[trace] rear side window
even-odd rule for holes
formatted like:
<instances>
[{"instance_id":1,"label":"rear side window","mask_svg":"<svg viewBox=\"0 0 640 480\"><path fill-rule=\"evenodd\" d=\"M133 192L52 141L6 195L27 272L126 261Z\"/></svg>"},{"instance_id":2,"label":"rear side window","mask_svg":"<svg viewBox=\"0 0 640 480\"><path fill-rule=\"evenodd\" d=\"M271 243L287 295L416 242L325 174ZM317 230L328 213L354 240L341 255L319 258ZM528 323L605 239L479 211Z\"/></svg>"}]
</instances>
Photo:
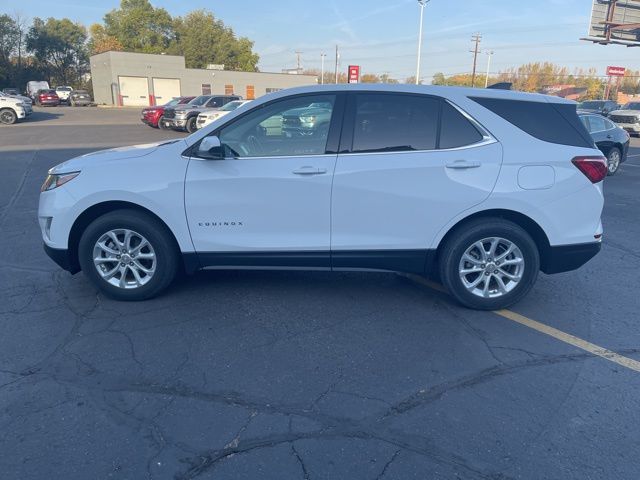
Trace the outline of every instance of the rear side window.
<instances>
[{"instance_id":1,"label":"rear side window","mask_svg":"<svg viewBox=\"0 0 640 480\"><path fill-rule=\"evenodd\" d=\"M441 149L448 149L472 145L481 141L483 136L474 125L455 108L446 102L443 102L442 112L441 129L439 147Z\"/></svg>"},{"instance_id":2,"label":"rear side window","mask_svg":"<svg viewBox=\"0 0 640 480\"><path fill-rule=\"evenodd\" d=\"M572 104L567 104L488 98L471 97L472 100L493 112L533 137L546 142L579 147L592 148L594 143L577 115L576 106Z\"/></svg>"},{"instance_id":3,"label":"rear side window","mask_svg":"<svg viewBox=\"0 0 640 480\"><path fill-rule=\"evenodd\" d=\"M415 150L431 150L436 148L438 131L438 123L440 103L438 99L424 96L387 94L361 94L356 96L355 122L354 129L352 152L410 151Z\"/></svg>"}]
</instances>

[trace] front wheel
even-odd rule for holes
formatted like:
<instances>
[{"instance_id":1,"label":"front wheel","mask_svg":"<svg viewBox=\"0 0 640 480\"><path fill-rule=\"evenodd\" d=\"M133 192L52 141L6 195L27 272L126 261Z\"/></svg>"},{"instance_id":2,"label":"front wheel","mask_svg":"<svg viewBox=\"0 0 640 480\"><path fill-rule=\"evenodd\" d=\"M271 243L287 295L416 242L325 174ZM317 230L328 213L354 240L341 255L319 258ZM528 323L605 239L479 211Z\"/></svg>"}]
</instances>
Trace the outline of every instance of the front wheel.
<instances>
[{"instance_id":1,"label":"front wheel","mask_svg":"<svg viewBox=\"0 0 640 480\"><path fill-rule=\"evenodd\" d=\"M186 130L189 134L193 133L197 130L197 126L196 123L197 119L196 117L192 117L187 120L186 126Z\"/></svg>"},{"instance_id":2,"label":"front wheel","mask_svg":"<svg viewBox=\"0 0 640 480\"><path fill-rule=\"evenodd\" d=\"M9 109L2 109L4 110L0 110L0 123L7 125L11 125L16 123L17 121L17 116L15 112L13 110Z\"/></svg>"},{"instance_id":3,"label":"front wheel","mask_svg":"<svg viewBox=\"0 0 640 480\"><path fill-rule=\"evenodd\" d=\"M165 117L163 116L161 116L158 121L158 128L162 130L168 130L169 127L167 125L165 121Z\"/></svg>"},{"instance_id":4,"label":"front wheel","mask_svg":"<svg viewBox=\"0 0 640 480\"><path fill-rule=\"evenodd\" d=\"M135 210L118 210L106 214L93 221L84 232L80 240L78 252L80 265L84 273L96 287L110 297L118 300L133 301L145 300L155 297L168 287L175 277L178 269L178 253L176 245L166 227L153 217Z\"/></svg>"},{"instance_id":5,"label":"front wheel","mask_svg":"<svg viewBox=\"0 0 640 480\"><path fill-rule=\"evenodd\" d=\"M458 228L446 242L440 254L440 274L442 282L451 294L464 306L480 310L495 310L505 308L521 300L531 289L536 281L540 266L540 259L537 246L529 234L516 224L499 218L493 219L479 219Z\"/></svg>"},{"instance_id":6,"label":"front wheel","mask_svg":"<svg viewBox=\"0 0 640 480\"><path fill-rule=\"evenodd\" d=\"M607 156L607 176L613 176L618 170L621 162L622 156L621 151L617 147L613 147L609 152Z\"/></svg>"}]
</instances>

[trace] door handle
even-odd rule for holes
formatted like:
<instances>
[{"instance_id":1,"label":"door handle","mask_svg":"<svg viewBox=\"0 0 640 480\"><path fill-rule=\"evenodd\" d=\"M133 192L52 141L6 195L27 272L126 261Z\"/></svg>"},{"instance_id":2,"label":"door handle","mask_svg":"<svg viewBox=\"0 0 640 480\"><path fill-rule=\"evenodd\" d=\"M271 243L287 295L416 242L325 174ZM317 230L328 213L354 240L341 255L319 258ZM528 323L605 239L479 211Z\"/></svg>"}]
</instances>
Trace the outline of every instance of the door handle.
<instances>
[{"instance_id":1,"label":"door handle","mask_svg":"<svg viewBox=\"0 0 640 480\"><path fill-rule=\"evenodd\" d=\"M472 162L464 160L459 160L452 163L447 164L445 168L454 169L461 169L478 168L481 166L480 162Z\"/></svg>"},{"instance_id":2,"label":"door handle","mask_svg":"<svg viewBox=\"0 0 640 480\"><path fill-rule=\"evenodd\" d=\"M612 135L607 135L606 139L607 138L608 139L612 139L613 138Z\"/></svg>"},{"instance_id":3,"label":"door handle","mask_svg":"<svg viewBox=\"0 0 640 480\"><path fill-rule=\"evenodd\" d=\"M313 175L324 174L328 171L327 170L311 166L304 166L297 169L292 172L293 173L297 175Z\"/></svg>"}]
</instances>

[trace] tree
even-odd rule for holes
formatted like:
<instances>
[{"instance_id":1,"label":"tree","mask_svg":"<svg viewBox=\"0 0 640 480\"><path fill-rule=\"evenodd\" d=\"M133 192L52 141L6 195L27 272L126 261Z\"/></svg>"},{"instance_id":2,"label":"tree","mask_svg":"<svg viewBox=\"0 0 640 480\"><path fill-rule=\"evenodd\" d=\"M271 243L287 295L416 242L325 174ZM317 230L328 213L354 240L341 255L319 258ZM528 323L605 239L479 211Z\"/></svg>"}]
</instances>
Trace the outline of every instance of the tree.
<instances>
[{"instance_id":1,"label":"tree","mask_svg":"<svg viewBox=\"0 0 640 480\"><path fill-rule=\"evenodd\" d=\"M109 51L123 51L124 48L120 41L116 38L107 34L104 26L98 24L94 24L89 27L90 39L88 46L91 55L93 55Z\"/></svg>"},{"instance_id":2,"label":"tree","mask_svg":"<svg viewBox=\"0 0 640 480\"><path fill-rule=\"evenodd\" d=\"M134 52L153 53L157 54L166 52L175 37L173 20L169 13L163 8L154 8L148 0L121 0L120 8L112 10L104 16L104 31L107 36L115 38L125 50Z\"/></svg>"},{"instance_id":3,"label":"tree","mask_svg":"<svg viewBox=\"0 0 640 480\"><path fill-rule=\"evenodd\" d=\"M398 84L399 82L397 79L391 78L389 74L387 73L383 73L380 77L380 81L381 83L392 84Z\"/></svg>"},{"instance_id":4,"label":"tree","mask_svg":"<svg viewBox=\"0 0 640 480\"><path fill-rule=\"evenodd\" d=\"M19 29L15 21L8 15L4 14L0 16L0 82L5 83L10 81L13 79L14 67L12 60L13 56L16 54L18 46Z\"/></svg>"},{"instance_id":5,"label":"tree","mask_svg":"<svg viewBox=\"0 0 640 480\"><path fill-rule=\"evenodd\" d=\"M34 56L36 62L51 82L52 78L58 83L66 84L74 82L79 82L81 77L87 70L88 58L86 46L87 34L85 27L68 19L57 20L51 17L45 21L36 17L27 35L27 48Z\"/></svg>"},{"instance_id":6,"label":"tree","mask_svg":"<svg viewBox=\"0 0 640 480\"><path fill-rule=\"evenodd\" d=\"M175 40L170 52L184 55L187 68L205 68L210 64L224 64L226 69L244 71L257 71L259 56L253 52L253 42L244 37L237 38L232 29L228 27L220 20L216 19L212 12L205 10L195 10L184 17L180 17L174 20Z\"/></svg>"},{"instance_id":7,"label":"tree","mask_svg":"<svg viewBox=\"0 0 640 480\"><path fill-rule=\"evenodd\" d=\"M361 75L360 80L361 83L381 83L381 81L379 76L375 74L368 73L366 74Z\"/></svg>"}]
</instances>

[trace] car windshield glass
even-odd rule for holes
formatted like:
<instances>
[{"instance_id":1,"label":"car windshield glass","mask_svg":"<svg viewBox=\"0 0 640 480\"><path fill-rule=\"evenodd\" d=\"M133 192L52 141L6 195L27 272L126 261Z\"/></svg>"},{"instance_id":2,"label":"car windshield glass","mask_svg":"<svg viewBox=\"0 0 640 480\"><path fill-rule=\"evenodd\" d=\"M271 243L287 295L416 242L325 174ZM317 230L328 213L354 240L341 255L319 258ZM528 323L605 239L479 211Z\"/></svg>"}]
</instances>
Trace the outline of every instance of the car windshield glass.
<instances>
[{"instance_id":1,"label":"car windshield glass","mask_svg":"<svg viewBox=\"0 0 640 480\"><path fill-rule=\"evenodd\" d=\"M73 90L69 87L57 87L56 90L59 91L70 91Z\"/></svg>"},{"instance_id":2,"label":"car windshield glass","mask_svg":"<svg viewBox=\"0 0 640 480\"><path fill-rule=\"evenodd\" d=\"M172 99L163 106L167 107L171 107L179 104L179 99Z\"/></svg>"},{"instance_id":3,"label":"car windshield glass","mask_svg":"<svg viewBox=\"0 0 640 480\"><path fill-rule=\"evenodd\" d=\"M629 102L631 103L627 103L623 108L625 110L640 110L640 102Z\"/></svg>"},{"instance_id":4,"label":"car windshield glass","mask_svg":"<svg viewBox=\"0 0 640 480\"><path fill-rule=\"evenodd\" d=\"M232 101L220 109L222 111L232 111L241 106L243 102L239 101Z\"/></svg>"},{"instance_id":5,"label":"car windshield glass","mask_svg":"<svg viewBox=\"0 0 640 480\"><path fill-rule=\"evenodd\" d=\"M602 107L604 102L592 101L587 101L580 104L581 109L582 108L591 109L597 109Z\"/></svg>"},{"instance_id":6,"label":"car windshield glass","mask_svg":"<svg viewBox=\"0 0 640 480\"><path fill-rule=\"evenodd\" d=\"M207 96L199 96L192 100L189 104L197 106L200 106L207 102L211 97Z\"/></svg>"}]
</instances>

